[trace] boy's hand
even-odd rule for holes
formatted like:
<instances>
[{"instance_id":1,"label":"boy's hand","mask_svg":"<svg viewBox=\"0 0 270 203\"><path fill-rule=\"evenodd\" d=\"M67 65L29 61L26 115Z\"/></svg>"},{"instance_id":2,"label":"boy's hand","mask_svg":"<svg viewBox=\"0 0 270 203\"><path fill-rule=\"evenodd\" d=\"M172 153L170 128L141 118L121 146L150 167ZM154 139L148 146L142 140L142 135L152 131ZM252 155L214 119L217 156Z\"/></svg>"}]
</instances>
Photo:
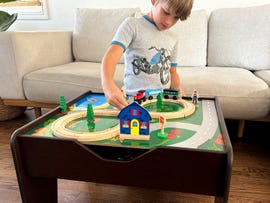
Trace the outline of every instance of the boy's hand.
<instances>
[{"instance_id":1,"label":"boy's hand","mask_svg":"<svg viewBox=\"0 0 270 203\"><path fill-rule=\"evenodd\" d=\"M186 96L184 91L180 83L180 81L178 73L177 73L175 68L171 68L171 84L170 88L174 90L179 90L180 92L181 97Z\"/></svg>"},{"instance_id":2,"label":"boy's hand","mask_svg":"<svg viewBox=\"0 0 270 203\"><path fill-rule=\"evenodd\" d=\"M123 91L114 84L115 85L111 85L108 87L104 88L104 93L109 104L110 104L120 110L126 106L128 105L128 104L124 96L124 95Z\"/></svg>"}]
</instances>

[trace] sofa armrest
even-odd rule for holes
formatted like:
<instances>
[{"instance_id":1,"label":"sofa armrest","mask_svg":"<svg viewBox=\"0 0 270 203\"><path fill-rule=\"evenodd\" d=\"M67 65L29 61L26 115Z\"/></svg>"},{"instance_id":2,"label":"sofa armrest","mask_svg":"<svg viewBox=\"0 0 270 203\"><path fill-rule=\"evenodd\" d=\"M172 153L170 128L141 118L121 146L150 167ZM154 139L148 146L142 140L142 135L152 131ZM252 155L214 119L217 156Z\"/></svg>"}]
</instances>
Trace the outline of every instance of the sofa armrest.
<instances>
[{"instance_id":1,"label":"sofa armrest","mask_svg":"<svg viewBox=\"0 0 270 203\"><path fill-rule=\"evenodd\" d=\"M0 32L0 98L19 99L24 99L23 83L22 82L24 75L35 70L47 67L59 65L72 62L73 58L72 53L72 33L68 31L57 31L53 32Z\"/></svg>"}]
</instances>

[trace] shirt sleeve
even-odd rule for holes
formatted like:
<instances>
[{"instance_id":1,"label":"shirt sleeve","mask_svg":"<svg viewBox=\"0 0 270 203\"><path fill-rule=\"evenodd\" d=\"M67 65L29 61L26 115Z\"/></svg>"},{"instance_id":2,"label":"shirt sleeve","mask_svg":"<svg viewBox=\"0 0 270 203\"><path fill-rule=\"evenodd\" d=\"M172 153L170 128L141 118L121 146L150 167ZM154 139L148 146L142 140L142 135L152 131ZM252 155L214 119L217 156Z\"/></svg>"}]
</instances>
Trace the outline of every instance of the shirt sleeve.
<instances>
[{"instance_id":1,"label":"shirt sleeve","mask_svg":"<svg viewBox=\"0 0 270 203\"><path fill-rule=\"evenodd\" d=\"M132 41L135 32L134 31L135 26L132 23L132 17L128 17L121 23L116 32L114 36L112 42L111 40L111 44L117 44L123 47L124 51L125 51Z\"/></svg>"}]
</instances>

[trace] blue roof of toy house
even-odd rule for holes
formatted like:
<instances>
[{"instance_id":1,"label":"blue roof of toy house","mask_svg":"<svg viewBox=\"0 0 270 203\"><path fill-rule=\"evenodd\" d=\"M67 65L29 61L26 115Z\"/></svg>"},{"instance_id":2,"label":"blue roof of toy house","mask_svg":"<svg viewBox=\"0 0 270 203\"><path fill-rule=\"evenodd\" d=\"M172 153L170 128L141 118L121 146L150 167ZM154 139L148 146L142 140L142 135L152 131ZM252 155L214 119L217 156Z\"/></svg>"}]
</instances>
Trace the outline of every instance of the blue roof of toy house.
<instances>
[{"instance_id":1,"label":"blue roof of toy house","mask_svg":"<svg viewBox=\"0 0 270 203\"><path fill-rule=\"evenodd\" d=\"M140 117L141 117L147 120L151 120L152 118L148 111L143 107L136 102L133 102L121 110L119 114L118 115L119 120L121 118L126 117L127 113L128 115L130 111L130 109L139 109L140 111Z\"/></svg>"}]
</instances>

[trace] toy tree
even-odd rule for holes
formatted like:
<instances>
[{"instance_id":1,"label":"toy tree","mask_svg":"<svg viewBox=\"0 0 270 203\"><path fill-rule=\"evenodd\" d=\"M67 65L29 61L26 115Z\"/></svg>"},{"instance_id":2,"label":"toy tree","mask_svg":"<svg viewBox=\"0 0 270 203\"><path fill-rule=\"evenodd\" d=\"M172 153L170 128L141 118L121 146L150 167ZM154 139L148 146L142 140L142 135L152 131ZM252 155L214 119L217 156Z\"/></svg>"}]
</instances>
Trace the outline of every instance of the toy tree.
<instances>
[{"instance_id":1,"label":"toy tree","mask_svg":"<svg viewBox=\"0 0 270 203\"><path fill-rule=\"evenodd\" d=\"M64 96L60 96L60 106L61 112L63 112L67 111L67 107L66 100Z\"/></svg>"},{"instance_id":2,"label":"toy tree","mask_svg":"<svg viewBox=\"0 0 270 203\"><path fill-rule=\"evenodd\" d=\"M157 109L161 109L163 105L163 100L162 95L160 92L157 97Z\"/></svg>"},{"instance_id":3,"label":"toy tree","mask_svg":"<svg viewBox=\"0 0 270 203\"><path fill-rule=\"evenodd\" d=\"M88 122L93 122L94 120L94 112L93 107L91 103L89 103L87 107L87 117L86 115L87 119Z\"/></svg>"},{"instance_id":4,"label":"toy tree","mask_svg":"<svg viewBox=\"0 0 270 203\"><path fill-rule=\"evenodd\" d=\"M91 132L95 132L95 123L93 122L88 122L87 126L90 133Z\"/></svg>"}]
</instances>

